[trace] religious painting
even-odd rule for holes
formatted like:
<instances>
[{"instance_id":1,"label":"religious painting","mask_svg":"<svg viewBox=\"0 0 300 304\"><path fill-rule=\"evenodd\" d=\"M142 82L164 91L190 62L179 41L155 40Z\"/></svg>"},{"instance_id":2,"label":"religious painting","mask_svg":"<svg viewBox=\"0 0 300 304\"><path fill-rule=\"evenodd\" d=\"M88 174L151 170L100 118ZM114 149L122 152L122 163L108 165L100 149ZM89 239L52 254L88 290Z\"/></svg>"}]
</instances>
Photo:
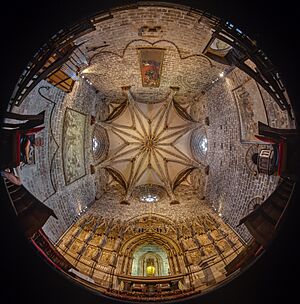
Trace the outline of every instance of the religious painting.
<instances>
[{"instance_id":1,"label":"religious painting","mask_svg":"<svg viewBox=\"0 0 300 304\"><path fill-rule=\"evenodd\" d=\"M154 48L141 48L140 50L139 48L140 64L141 73L142 81L142 85L145 87L159 87L160 85L161 73L164 53L164 49Z\"/></svg>"},{"instance_id":2,"label":"religious painting","mask_svg":"<svg viewBox=\"0 0 300 304\"><path fill-rule=\"evenodd\" d=\"M241 136L241 142L254 143L259 143L261 142L254 136L258 134L258 120L268 125L268 120L266 114L265 106L262 97L261 93L257 84L253 79L248 80L248 81L236 88L232 91L237 105L239 115Z\"/></svg>"},{"instance_id":3,"label":"religious painting","mask_svg":"<svg viewBox=\"0 0 300 304\"><path fill-rule=\"evenodd\" d=\"M63 128L63 138L62 149L63 167L66 186L81 178L86 174L85 167L85 130L86 116L79 112L69 108L67 108L65 112Z\"/></svg>"}]
</instances>

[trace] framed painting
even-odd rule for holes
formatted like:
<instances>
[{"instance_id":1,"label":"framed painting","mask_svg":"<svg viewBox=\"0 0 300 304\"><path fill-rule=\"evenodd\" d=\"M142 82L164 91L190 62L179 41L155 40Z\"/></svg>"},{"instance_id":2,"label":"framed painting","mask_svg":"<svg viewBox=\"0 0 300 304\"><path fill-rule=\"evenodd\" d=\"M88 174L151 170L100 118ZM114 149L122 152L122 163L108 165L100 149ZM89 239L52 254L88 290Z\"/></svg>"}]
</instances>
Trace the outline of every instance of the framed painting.
<instances>
[{"instance_id":1,"label":"framed painting","mask_svg":"<svg viewBox=\"0 0 300 304\"><path fill-rule=\"evenodd\" d=\"M239 116L241 136L241 142L250 143L262 143L254 136L258 134L258 120L268 125L268 120L266 114L265 105L260 91L257 83L252 78L246 82L233 90L232 91L237 107Z\"/></svg>"},{"instance_id":2,"label":"framed painting","mask_svg":"<svg viewBox=\"0 0 300 304\"><path fill-rule=\"evenodd\" d=\"M70 184L86 175L85 162L85 133L86 115L79 112L68 107L65 112L64 118L63 131L63 142L62 149L63 167L66 186Z\"/></svg>"},{"instance_id":3,"label":"framed painting","mask_svg":"<svg viewBox=\"0 0 300 304\"><path fill-rule=\"evenodd\" d=\"M142 85L145 87L159 87L160 85L162 66L164 54L164 49L158 48L140 48L139 51L140 65L142 81Z\"/></svg>"}]
</instances>

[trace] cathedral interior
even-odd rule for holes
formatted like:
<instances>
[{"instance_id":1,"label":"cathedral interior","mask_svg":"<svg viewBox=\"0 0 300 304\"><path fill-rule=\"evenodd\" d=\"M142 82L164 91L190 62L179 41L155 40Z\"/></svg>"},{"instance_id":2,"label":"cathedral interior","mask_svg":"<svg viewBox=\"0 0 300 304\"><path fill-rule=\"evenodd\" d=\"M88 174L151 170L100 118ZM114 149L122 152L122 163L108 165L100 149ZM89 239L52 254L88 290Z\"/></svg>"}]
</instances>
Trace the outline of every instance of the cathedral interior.
<instances>
[{"instance_id":1,"label":"cathedral interior","mask_svg":"<svg viewBox=\"0 0 300 304\"><path fill-rule=\"evenodd\" d=\"M237 277L267 250L280 229L296 186L297 132L296 118L288 95L277 71L265 53L238 26L204 11L172 3L143 2L98 12L56 33L41 47L27 64L15 87L4 115L1 132L1 147L6 153L1 159L1 176L18 222L28 241L46 263L72 281L109 298L140 303L151 302L177 301L208 293Z\"/></svg>"}]
</instances>

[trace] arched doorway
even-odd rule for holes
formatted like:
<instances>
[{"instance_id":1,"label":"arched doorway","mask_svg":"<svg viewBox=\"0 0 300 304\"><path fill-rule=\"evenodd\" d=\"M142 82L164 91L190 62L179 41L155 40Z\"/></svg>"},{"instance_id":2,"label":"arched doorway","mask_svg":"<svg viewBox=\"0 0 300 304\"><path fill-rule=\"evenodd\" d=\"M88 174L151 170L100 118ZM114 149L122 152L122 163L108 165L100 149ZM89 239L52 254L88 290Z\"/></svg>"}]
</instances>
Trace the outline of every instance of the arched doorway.
<instances>
[{"instance_id":1,"label":"arched doorway","mask_svg":"<svg viewBox=\"0 0 300 304\"><path fill-rule=\"evenodd\" d=\"M159 245L154 243L155 244L144 244L140 246L135 250L133 254L132 271L132 275L137 276L167 276L170 272L170 268L167 254L164 248Z\"/></svg>"}]
</instances>

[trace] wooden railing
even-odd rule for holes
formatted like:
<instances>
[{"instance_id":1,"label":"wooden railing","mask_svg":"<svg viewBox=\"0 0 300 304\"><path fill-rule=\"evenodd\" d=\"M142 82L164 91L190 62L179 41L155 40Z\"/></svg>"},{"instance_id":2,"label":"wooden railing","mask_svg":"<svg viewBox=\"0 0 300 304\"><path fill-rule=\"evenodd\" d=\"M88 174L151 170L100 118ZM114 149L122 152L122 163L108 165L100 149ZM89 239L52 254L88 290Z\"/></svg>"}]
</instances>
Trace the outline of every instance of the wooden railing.
<instances>
[{"instance_id":1,"label":"wooden railing","mask_svg":"<svg viewBox=\"0 0 300 304\"><path fill-rule=\"evenodd\" d=\"M258 207L245 217L241 219L239 225L244 224L257 242L265 248L269 246L269 245L276 235L279 227L282 221L284 215L288 206L292 195L294 191L295 182L283 179L279 184L274 192Z\"/></svg>"},{"instance_id":2,"label":"wooden railing","mask_svg":"<svg viewBox=\"0 0 300 304\"><path fill-rule=\"evenodd\" d=\"M221 40L231 46L232 48L226 57L229 63L239 68L258 82L272 97L281 109L287 111L291 119L294 119L291 108L285 88L274 65L262 50L257 47L256 43L238 28L229 22L221 22L215 27L215 31L212 36ZM255 65L255 70L245 63L249 58Z\"/></svg>"},{"instance_id":3,"label":"wooden railing","mask_svg":"<svg viewBox=\"0 0 300 304\"><path fill-rule=\"evenodd\" d=\"M30 240L33 245L40 253L46 260L48 262L58 269L66 272L72 268L76 269L64 256L60 254L56 247L52 243L46 235L42 229L39 229Z\"/></svg>"},{"instance_id":4,"label":"wooden railing","mask_svg":"<svg viewBox=\"0 0 300 304\"><path fill-rule=\"evenodd\" d=\"M136 3L97 12L97 13L83 19L77 23L60 30L57 34L53 35L35 54L22 73L15 87L9 102L9 111L15 106L19 106L30 92L41 80L46 78L67 63L71 55L79 47L73 43L78 38L94 30L96 24L104 21L113 18L113 12L125 9L133 9L144 6L150 6L152 5L175 8L180 8L188 11L188 14L193 12L199 14L201 20L204 18L209 21L212 26L214 26L218 24L220 20L216 17L206 12L197 9L193 9L189 7L176 4L161 2L152 3L150 2L136 2Z\"/></svg>"},{"instance_id":5,"label":"wooden railing","mask_svg":"<svg viewBox=\"0 0 300 304\"><path fill-rule=\"evenodd\" d=\"M52 216L57 219L57 218L53 210L41 202L34 196L22 185L16 185L9 181L10 180L5 180L5 184L7 192L11 201L13 208L19 221L20 225L26 236L26 237L30 238L43 226L50 216Z\"/></svg>"},{"instance_id":6,"label":"wooden railing","mask_svg":"<svg viewBox=\"0 0 300 304\"><path fill-rule=\"evenodd\" d=\"M94 24L88 19L86 19L74 25L61 30L56 34L50 38L48 42L43 45L37 52L32 59L27 65L20 77L11 97L9 104L10 109L14 106L19 106L25 98L30 92L42 79L46 79L48 75L49 75L68 61L73 52L79 47L74 44L75 39L95 29Z\"/></svg>"}]
</instances>

